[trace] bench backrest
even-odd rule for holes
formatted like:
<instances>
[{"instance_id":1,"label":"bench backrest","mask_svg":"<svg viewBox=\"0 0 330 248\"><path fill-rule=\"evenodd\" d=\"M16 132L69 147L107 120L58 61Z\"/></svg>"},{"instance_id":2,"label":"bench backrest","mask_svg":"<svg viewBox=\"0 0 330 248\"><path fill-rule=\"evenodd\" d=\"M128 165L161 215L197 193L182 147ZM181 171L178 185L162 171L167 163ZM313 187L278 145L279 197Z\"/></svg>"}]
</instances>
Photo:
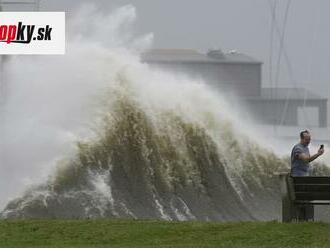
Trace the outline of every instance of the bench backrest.
<instances>
[{"instance_id":1,"label":"bench backrest","mask_svg":"<svg viewBox=\"0 0 330 248\"><path fill-rule=\"evenodd\" d=\"M330 177L312 177L306 176L308 177L291 177L292 179L295 198L295 200L306 201L320 200L321 201L330 201Z\"/></svg>"}]
</instances>

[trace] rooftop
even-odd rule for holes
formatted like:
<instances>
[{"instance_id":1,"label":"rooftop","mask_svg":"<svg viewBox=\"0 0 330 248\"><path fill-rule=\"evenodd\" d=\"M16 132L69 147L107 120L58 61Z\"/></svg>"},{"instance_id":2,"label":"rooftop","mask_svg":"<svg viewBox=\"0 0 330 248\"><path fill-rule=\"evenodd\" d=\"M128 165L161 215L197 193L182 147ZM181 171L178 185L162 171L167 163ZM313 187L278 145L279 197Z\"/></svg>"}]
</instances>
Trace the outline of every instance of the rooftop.
<instances>
[{"instance_id":1,"label":"rooftop","mask_svg":"<svg viewBox=\"0 0 330 248\"><path fill-rule=\"evenodd\" d=\"M288 99L293 100L305 100L303 99L310 100L318 100L322 99L326 100L326 98L320 96L304 88L261 88L261 98L267 100L271 99L284 100Z\"/></svg>"},{"instance_id":2,"label":"rooftop","mask_svg":"<svg viewBox=\"0 0 330 248\"><path fill-rule=\"evenodd\" d=\"M191 49L151 49L147 50L141 54L142 61L149 62L161 62L165 63L172 62L178 62L197 63L195 62L204 63L240 63L257 64L261 64L261 62L251 57L236 51L231 51L227 53L224 53L220 50L209 50L208 54L201 53L195 50Z\"/></svg>"}]
</instances>

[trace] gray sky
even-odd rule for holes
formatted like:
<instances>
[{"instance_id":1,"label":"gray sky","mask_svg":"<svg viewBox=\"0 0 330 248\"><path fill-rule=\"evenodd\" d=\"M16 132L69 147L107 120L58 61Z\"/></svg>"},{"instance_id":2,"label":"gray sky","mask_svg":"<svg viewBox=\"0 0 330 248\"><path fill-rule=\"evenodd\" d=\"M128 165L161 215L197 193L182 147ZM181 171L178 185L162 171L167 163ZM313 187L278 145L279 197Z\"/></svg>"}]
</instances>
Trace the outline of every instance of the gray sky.
<instances>
[{"instance_id":1,"label":"gray sky","mask_svg":"<svg viewBox=\"0 0 330 248\"><path fill-rule=\"evenodd\" d=\"M138 18L136 25L136 32L141 33L153 32L155 36L154 46L158 48L194 48L204 51L210 48L218 47L226 51L234 49L254 57L264 62L263 69L263 82L265 86L269 86L269 78L271 27L271 11L269 3L274 0L190 0L137 0L133 1L121 0L106 0L92 1L76 0L72 1L64 0L51 1L43 0L41 6L42 10L54 10L65 11L69 14L83 2L92 2L102 7L103 11L127 4L136 6ZM286 61L282 55L279 85L296 86L306 87L326 97L330 96L329 82L330 77L328 71L330 64L330 50L328 46L330 42L330 32L327 26L330 20L330 1L324 0L292 0L289 11L285 36L285 48L292 66L293 78L297 84L293 84L288 72ZM281 31L283 27L284 14L288 0L277 0L278 4L277 13L277 20ZM273 76L275 73L279 51L279 35L274 32L273 67Z\"/></svg>"}]
</instances>

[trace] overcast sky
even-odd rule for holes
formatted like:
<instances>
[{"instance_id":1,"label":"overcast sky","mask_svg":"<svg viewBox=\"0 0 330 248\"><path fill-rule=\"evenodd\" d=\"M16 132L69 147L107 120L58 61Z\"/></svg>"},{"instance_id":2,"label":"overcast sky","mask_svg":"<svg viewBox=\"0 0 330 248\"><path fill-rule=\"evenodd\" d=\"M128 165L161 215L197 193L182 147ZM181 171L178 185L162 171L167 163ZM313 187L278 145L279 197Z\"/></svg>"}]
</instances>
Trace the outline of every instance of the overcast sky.
<instances>
[{"instance_id":1,"label":"overcast sky","mask_svg":"<svg viewBox=\"0 0 330 248\"><path fill-rule=\"evenodd\" d=\"M271 48L270 50L272 19L270 4L276 0L164 0L136 0L132 1L122 0L101 0L95 1L73 0L58 0L54 1L41 0L41 10L47 10L67 11L67 16L84 2L93 2L101 7L103 11L112 10L118 6L131 4L136 7L138 18L136 25L136 32L141 34L150 32L154 33L154 47L161 48L192 48L204 51L210 48L218 47L226 51L233 49L247 54L264 62L263 69L263 86L269 86L270 78L269 73ZM291 0L284 39L284 46L292 67L292 77L288 72L288 66L284 54L282 54L280 76L278 85L285 85L291 87L306 87L326 97L330 96L329 82L330 78L328 71L330 64L330 31L328 27L330 20L330 1L324 0ZM276 16L280 32L282 32L285 12L289 0L277 0L277 7ZM279 34L274 31L273 42L273 77L276 72L276 66L279 53Z\"/></svg>"}]
</instances>

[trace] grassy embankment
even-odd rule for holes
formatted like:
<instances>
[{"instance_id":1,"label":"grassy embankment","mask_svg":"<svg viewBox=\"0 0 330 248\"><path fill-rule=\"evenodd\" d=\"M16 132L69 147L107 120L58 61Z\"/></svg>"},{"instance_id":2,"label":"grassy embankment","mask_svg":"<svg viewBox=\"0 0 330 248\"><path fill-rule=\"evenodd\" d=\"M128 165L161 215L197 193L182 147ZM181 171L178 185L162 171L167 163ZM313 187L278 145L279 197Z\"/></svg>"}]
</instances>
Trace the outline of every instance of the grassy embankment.
<instances>
[{"instance_id":1,"label":"grassy embankment","mask_svg":"<svg viewBox=\"0 0 330 248\"><path fill-rule=\"evenodd\" d=\"M29 247L59 247L63 248L80 247L114 247L155 247L159 248L164 247L277 247L330 247L330 224L317 222L313 223L298 223L286 224L275 222L241 222L231 223L189 221L185 222L171 221L171 222L151 220L44 220L40 221L36 220L28 220L24 221L0 221L0 247L12 248Z\"/></svg>"}]
</instances>

